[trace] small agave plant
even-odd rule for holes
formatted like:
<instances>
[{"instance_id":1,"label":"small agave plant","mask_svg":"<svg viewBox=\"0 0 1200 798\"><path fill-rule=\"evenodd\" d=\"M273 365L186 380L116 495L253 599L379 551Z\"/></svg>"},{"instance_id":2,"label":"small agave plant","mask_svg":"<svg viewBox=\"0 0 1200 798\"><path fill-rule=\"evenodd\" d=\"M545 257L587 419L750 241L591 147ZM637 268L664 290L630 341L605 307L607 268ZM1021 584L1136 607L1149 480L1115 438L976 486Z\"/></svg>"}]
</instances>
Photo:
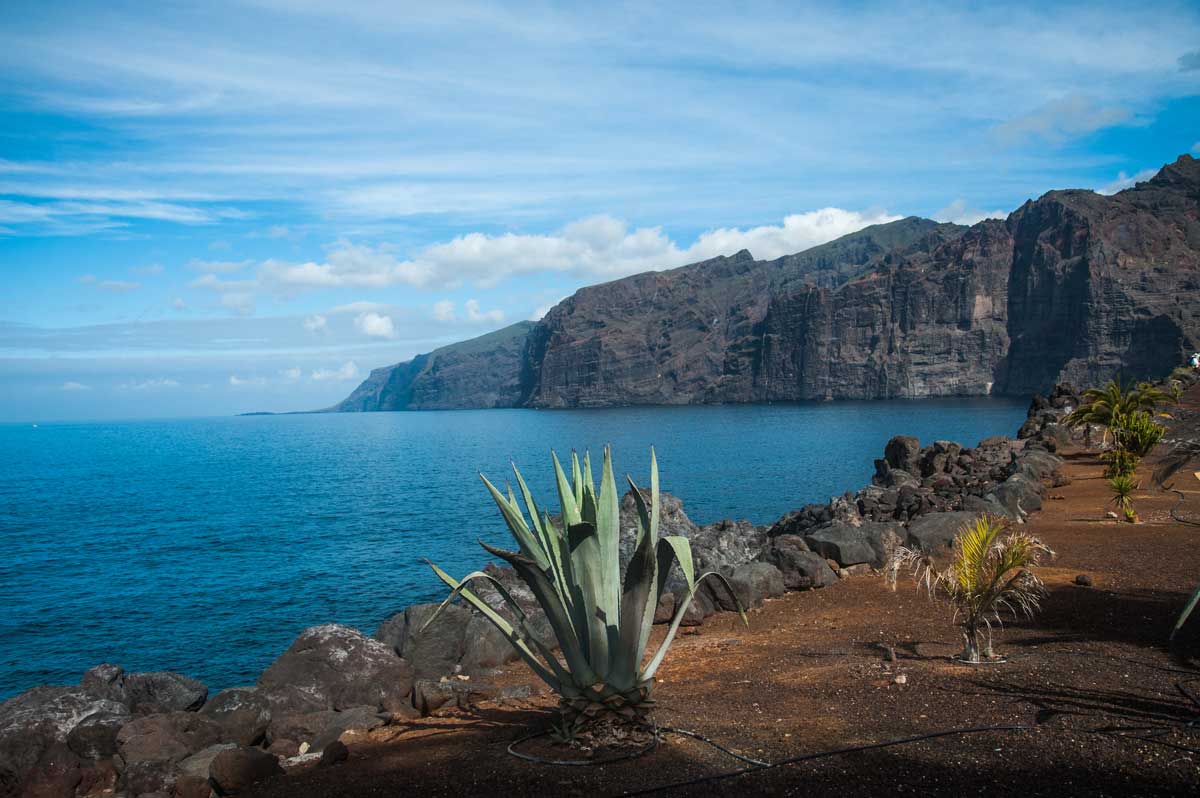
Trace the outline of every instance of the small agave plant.
<instances>
[{"instance_id":1,"label":"small agave plant","mask_svg":"<svg viewBox=\"0 0 1200 798\"><path fill-rule=\"evenodd\" d=\"M654 704L651 698L654 677L701 582L709 577L719 580L733 597L744 624L747 617L726 578L715 571L696 577L689 540L682 536L659 536L660 502L657 464L652 448L649 502L630 477L638 515L636 547L622 579L619 545L620 537L619 501L609 448L605 447L599 493L595 490L589 457L572 455L570 480L552 452L562 519L556 524L545 510L538 507L515 463L512 469L528 515L527 519L509 485L506 495L480 475L517 543L519 552L504 551L479 542L487 552L508 562L532 592L552 627L562 659L535 635L524 612L501 582L479 570L457 580L430 562L433 572L452 589L442 608L459 595L503 633L530 668L560 697L564 729L577 730L589 720L614 717L643 724ZM687 585L660 646L643 664L656 608L672 568L677 562ZM467 588L475 581L490 582L515 620L511 622Z\"/></svg>"}]
</instances>

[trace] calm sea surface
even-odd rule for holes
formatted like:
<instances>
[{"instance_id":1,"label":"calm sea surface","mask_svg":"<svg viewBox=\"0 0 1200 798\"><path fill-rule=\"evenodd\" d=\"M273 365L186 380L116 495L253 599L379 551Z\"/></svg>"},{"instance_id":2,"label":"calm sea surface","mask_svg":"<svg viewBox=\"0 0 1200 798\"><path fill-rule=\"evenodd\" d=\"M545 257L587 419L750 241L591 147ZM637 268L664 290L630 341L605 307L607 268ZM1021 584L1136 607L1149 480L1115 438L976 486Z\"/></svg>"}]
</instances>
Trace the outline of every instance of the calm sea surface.
<instances>
[{"instance_id":1,"label":"calm sea surface","mask_svg":"<svg viewBox=\"0 0 1200 798\"><path fill-rule=\"evenodd\" d=\"M371 633L380 620L411 603L440 598L443 590L419 558L427 557L458 575L487 562L476 537L505 546L508 535L475 472L503 481L510 459L517 461L543 505L555 506L548 452L613 446L617 473L646 478L650 444L656 445L664 489L680 496L691 519L702 524L728 517L768 523L789 510L867 484L888 437L900 433L973 445L986 436L1015 433L1024 416L1025 400L933 400L921 401L549 411L512 410L244 417L189 420L0 425L0 699L40 683L74 683L90 665L113 661L130 670L176 669L218 688L250 683L306 626L335 620Z\"/></svg>"}]
</instances>

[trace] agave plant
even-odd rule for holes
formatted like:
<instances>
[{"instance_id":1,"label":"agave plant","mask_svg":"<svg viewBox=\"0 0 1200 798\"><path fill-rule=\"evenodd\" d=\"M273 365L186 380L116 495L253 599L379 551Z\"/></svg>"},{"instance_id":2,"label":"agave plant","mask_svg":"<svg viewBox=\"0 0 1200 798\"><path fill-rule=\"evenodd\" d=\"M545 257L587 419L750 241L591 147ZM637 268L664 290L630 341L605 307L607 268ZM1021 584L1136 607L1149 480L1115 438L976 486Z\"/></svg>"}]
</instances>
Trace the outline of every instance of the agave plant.
<instances>
[{"instance_id":1,"label":"agave plant","mask_svg":"<svg viewBox=\"0 0 1200 798\"><path fill-rule=\"evenodd\" d=\"M955 538L952 561L940 571L927 553L902 547L897 548L889 564L887 577L894 590L900 569L907 567L931 597L941 597L952 605L964 639L964 649L960 656L963 661L977 663L996 658L992 647L992 622L1002 623L1002 612L1006 611L1032 618L1039 608L1044 591L1043 583L1030 569L1039 564L1043 555L1053 556L1053 552L1042 542L1029 534L1013 530L1008 519L999 516L983 515L961 526Z\"/></svg>"},{"instance_id":2,"label":"agave plant","mask_svg":"<svg viewBox=\"0 0 1200 798\"><path fill-rule=\"evenodd\" d=\"M508 562L533 593L554 632L562 659L533 633L528 618L501 582L479 570L457 580L430 562L433 572L452 589L442 608L459 595L503 633L530 668L560 697L564 728L576 729L589 720L612 716L642 723L653 706L651 697L655 674L671 645L700 583L709 578L719 580L732 597L744 623L747 617L726 578L715 571L696 576L689 540L682 536L659 536L660 504L657 462L651 449L649 501L630 477L637 513L637 534L634 552L622 578L619 547L620 536L619 501L609 447L605 447L599 493L595 490L589 457L572 455L570 480L553 452L552 456L560 503L561 523L556 523L535 501L515 463L512 469L528 515L527 519L509 485L506 495L480 474L520 549L515 553L479 543L489 553ZM648 661L644 661L656 607L675 563L682 573L686 586L664 638ZM511 615L511 622L467 587L474 582L491 583Z\"/></svg>"},{"instance_id":3,"label":"agave plant","mask_svg":"<svg viewBox=\"0 0 1200 798\"><path fill-rule=\"evenodd\" d=\"M1133 494L1140 486L1131 475L1119 475L1109 479L1109 485L1114 495L1112 501L1122 512L1126 520L1132 523L1136 522L1137 518L1133 503Z\"/></svg>"},{"instance_id":4,"label":"agave plant","mask_svg":"<svg viewBox=\"0 0 1200 798\"><path fill-rule=\"evenodd\" d=\"M1200 587L1197 587L1189 599L1177 620L1171 633L1169 639L1173 641L1177 634L1186 622L1192 612L1200 601Z\"/></svg>"}]
</instances>

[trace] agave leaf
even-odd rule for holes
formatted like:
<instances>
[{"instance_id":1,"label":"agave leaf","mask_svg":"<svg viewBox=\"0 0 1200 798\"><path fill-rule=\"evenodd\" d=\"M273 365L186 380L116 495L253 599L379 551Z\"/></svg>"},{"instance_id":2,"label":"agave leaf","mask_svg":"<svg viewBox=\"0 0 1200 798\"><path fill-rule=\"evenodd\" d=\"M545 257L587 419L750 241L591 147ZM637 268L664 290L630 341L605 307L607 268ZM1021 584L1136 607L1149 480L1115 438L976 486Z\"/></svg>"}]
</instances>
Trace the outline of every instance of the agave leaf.
<instances>
[{"instance_id":1,"label":"agave leaf","mask_svg":"<svg viewBox=\"0 0 1200 798\"><path fill-rule=\"evenodd\" d=\"M460 581L455 579L431 562L426 561L439 578L453 590L422 627L422 632L456 596L460 595L494 625L507 638L519 655L553 691L560 691L564 679L570 679L551 652L545 650L535 636L529 633L524 614L503 585L497 580L482 571L473 572ZM525 626L522 633L518 633L510 623L485 602L467 588L467 584L476 579L490 580L498 589L502 597ZM526 642L526 638L532 640L539 648L556 673L551 673L533 653Z\"/></svg>"},{"instance_id":2,"label":"agave leaf","mask_svg":"<svg viewBox=\"0 0 1200 798\"><path fill-rule=\"evenodd\" d=\"M545 571L528 558L518 553L510 552L492 547L480 541L480 545L489 553L504 560L514 567L518 574L531 590L551 625L569 669L577 680L596 681L595 672L585 655L579 640L576 636L567 610L559 599L556 591Z\"/></svg>"},{"instance_id":3,"label":"agave leaf","mask_svg":"<svg viewBox=\"0 0 1200 798\"><path fill-rule=\"evenodd\" d=\"M1176 635L1186 622L1198 603L1200 603L1200 587L1197 587L1196 591L1192 594L1176 622L1169 639L1173 640Z\"/></svg>"},{"instance_id":4,"label":"agave leaf","mask_svg":"<svg viewBox=\"0 0 1200 798\"><path fill-rule=\"evenodd\" d=\"M554 466L557 486L560 500L560 507L564 526L568 528L572 525L581 522L579 506L576 502L574 491L555 453L551 451Z\"/></svg>"},{"instance_id":5,"label":"agave leaf","mask_svg":"<svg viewBox=\"0 0 1200 798\"><path fill-rule=\"evenodd\" d=\"M624 585L620 601L619 640L612 652L612 666L610 670L610 681L619 689L630 689L635 686L649 629L652 625L654 612L657 604L656 577L657 557L649 532L641 536L626 570Z\"/></svg>"},{"instance_id":6,"label":"agave leaf","mask_svg":"<svg viewBox=\"0 0 1200 798\"><path fill-rule=\"evenodd\" d=\"M527 485L515 463L513 463L512 468L535 531L545 552L557 591L561 600L565 603L570 603L565 591L565 576L562 569L561 541L555 529L551 526L548 517L542 517Z\"/></svg>"},{"instance_id":7,"label":"agave leaf","mask_svg":"<svg viewBox=\"0 0 1200 798\"><path fill-rule=\"evenodd\" d=\"M596 531L600 554L599 564L601 589L599 609L603 612L607 623L616 624L620 611L620 532L619 501L612 464L610 447L606 446L604 452L600 492L597 503Z\"/></svg>"},{"instance_id":8,"label":"agave leaf","mask_svg":"<svg viewBox=\"0 0 1200 798\"><path fill-rule=\"evenodd\" d=\"M650 499L651 505L650 533L653 540L657 543L661 512L659 475L655 452L653 447L651 447L650 481L651 495Z\"/></svg>"},{"instance_id":9,"label":"agave leaf","mask_svg":"<svg viewBox=\"0 0 1200 798\"><path fill-rule=\"evenodd\" d=\"M608 676L609 660L609 648L607 626L608 617L603 616L601 593L603 587L600 570L601 557L598 534L595 527L586 521L567 528L573 580L577 588L580 601L580 615L586 624L587 656L594 672L601 678Z\"/></svg>"},{"instance_id":10,"label":"agave leaf","mask_svg":"<svg viewBox=\"0 0 1200 798\"><path fill-rule=\"evenodd\" d=\"M583 482L579 458L577 452L572 449L572 483L576 504L581 508L583 500Z\"/></svg>"},{"instance_id":11,"label":"agave leaf","mask_svg":"<svg viewBox=\"0 0 1200 798\"><path fill-rule=\"evenodd\" d=\"M627 475L627 481L629 482L636 506L639 521L635 546L640 544L642 537L651 535L651 510L647 507L644 496L632 477ZM651 544L653 547L653 540Z\"/></svg>"},{"instance_id":12,"label":"agave leaf","mask_svg":"<svg viewBox=\"0 0 1200 798\"><path fill-rule=\"evenodd\" d=\"M511 503L481 472L480 477L488 489L500 511L523 554L537 563L541 568L549 568L549 562L546 552L542 550L540 542L530 531L514 499Z\"/></svg>"}]
</instances>

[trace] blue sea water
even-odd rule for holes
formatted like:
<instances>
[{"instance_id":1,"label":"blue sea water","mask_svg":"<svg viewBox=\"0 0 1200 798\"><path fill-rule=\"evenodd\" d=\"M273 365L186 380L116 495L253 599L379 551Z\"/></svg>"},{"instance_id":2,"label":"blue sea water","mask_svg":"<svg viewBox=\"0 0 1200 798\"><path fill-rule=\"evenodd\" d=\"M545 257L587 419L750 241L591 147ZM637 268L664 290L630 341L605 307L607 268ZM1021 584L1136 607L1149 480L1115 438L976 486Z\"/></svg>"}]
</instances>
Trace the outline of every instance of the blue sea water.
<instances>
[{"instance_id":1,"label":"blue sea water","mask_svg":"<svg viewBox=\"0 0 1200 798\"><path fill-rule=\"evenodd\" d=\"M130 670L176 669L218 688L250 683L309 624L337 621L371 632L383 618L411 603L441 598L443 591L421 557L460 575L488 561L475 539L508 546L508 534L475 472L503 481L514 459L546 506L556 505L548 453L613 445L617 473L646 478L650 444L656 445L663 488L682 497L687 514L699 524L734 517L765 524L792 509L867 484L888 437L900 433L973 445L985 436L1016 433L1027 403L996 399L941 400L547 411L515 410L245 417L0 426L0 700L38 683L74 683L94 663L115 662Z\"/></svg>"}]
</instances>

